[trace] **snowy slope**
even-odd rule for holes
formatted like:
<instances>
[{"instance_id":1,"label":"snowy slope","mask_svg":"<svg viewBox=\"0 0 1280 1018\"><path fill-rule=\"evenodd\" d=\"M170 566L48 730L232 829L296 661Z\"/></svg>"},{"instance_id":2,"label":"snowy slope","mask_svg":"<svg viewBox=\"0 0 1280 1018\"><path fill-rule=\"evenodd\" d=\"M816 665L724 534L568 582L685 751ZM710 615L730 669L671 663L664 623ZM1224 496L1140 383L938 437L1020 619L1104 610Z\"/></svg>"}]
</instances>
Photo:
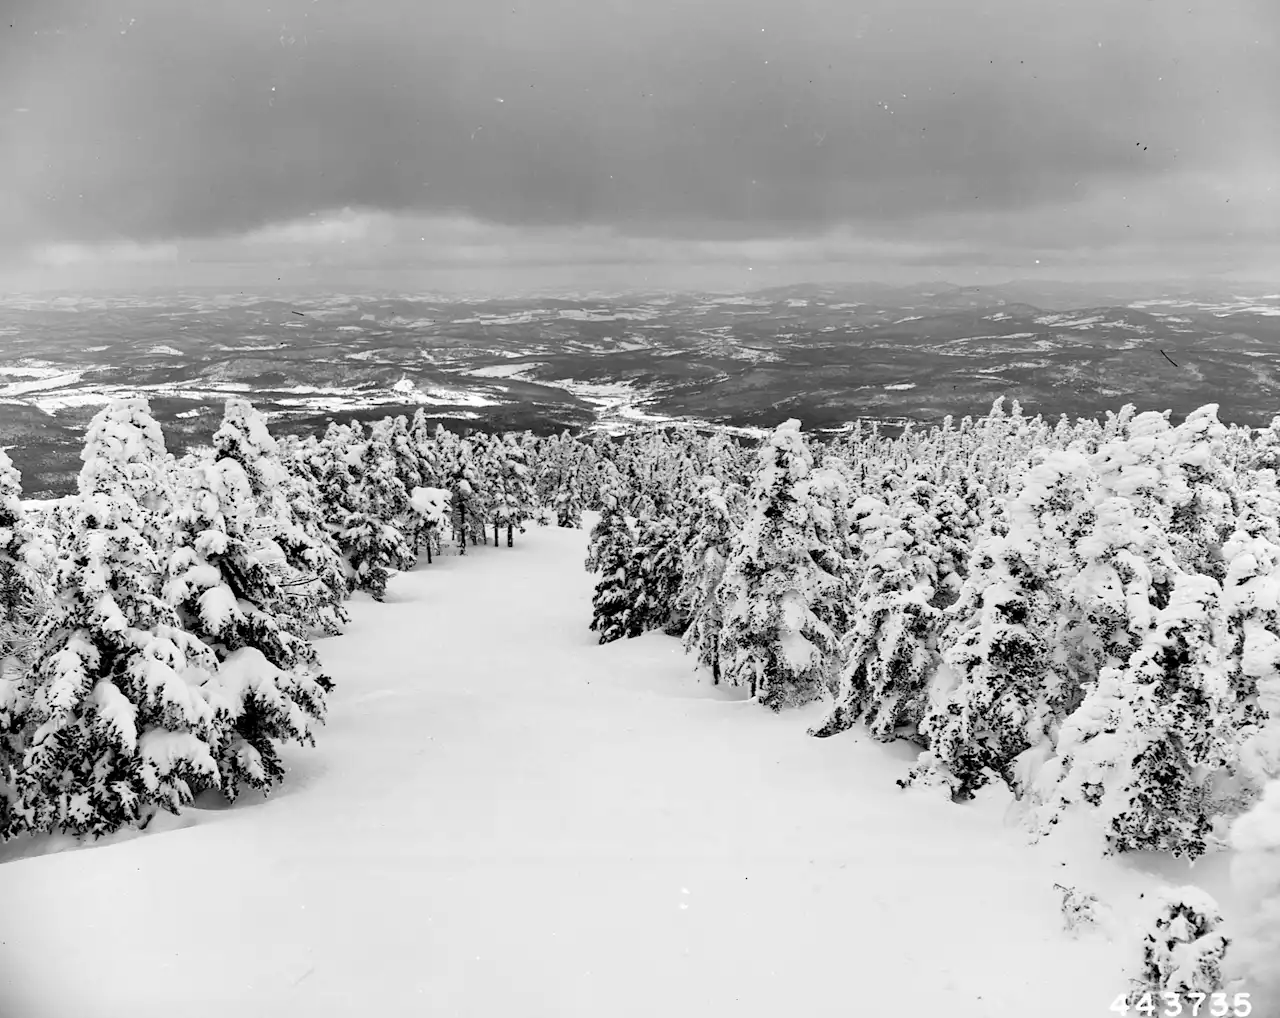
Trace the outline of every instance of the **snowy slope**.
<instances>
[{"instance_id":1,"label":"snowy slope","mask_svg":"<svg viewBox=\"0 0 1280 1018\"><path fill-rule=\"evenodd\" d=\"M1003 818L1004 800L993 791L962 808L925 789L898 790L908 753L854 733L823 741L804 734L820 707L777 716L696 680L676 640L657 634L598 648L589 630L591 579L581 569L587 532L533 528L515 549L473 548L393 580L387 605L356 601L349 634L321 642L322 658L339 685L317 749L293 751L287 784L268 800L242 799L233 809L202 809L91 849L64 852L65 839L6 846L0 871L0 1013L7 1018L224 1018L429 1015L546 1018L805 1014L1076 1018L1106 1015L1136 946L1130 924L1157 881L1140 864L1098 858L1098 843L1068 831L1033 847ZM1105 928L1075 940L1063 932L1055 880L1100 894ZM1231 914L1216 858L1195 869Z\"/></svg>"}]
</instances>

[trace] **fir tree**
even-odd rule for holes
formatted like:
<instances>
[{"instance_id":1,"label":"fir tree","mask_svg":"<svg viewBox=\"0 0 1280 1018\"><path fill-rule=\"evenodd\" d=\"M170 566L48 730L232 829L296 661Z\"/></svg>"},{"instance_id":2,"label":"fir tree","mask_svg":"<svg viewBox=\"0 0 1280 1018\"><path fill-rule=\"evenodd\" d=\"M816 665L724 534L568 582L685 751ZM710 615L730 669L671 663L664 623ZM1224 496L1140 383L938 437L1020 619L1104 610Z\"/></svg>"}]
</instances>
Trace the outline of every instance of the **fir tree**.
<instances>
[{"instance_id":1,"label":"fir tree","mask_svg":"<svg viewBox=\"0 0 1280 1018\"><path fill-rule=\"evenodd\" d=\"M215 456L238 464L248 483L253 511L246 524L247 533L267 558L266 544L275 547L283 576L281 583L287 596L279 608L291 627L304 636L313 627L335 636L348 619L343 602L350 592L339 552L325 529L318 501L320 497L309 471L295 469L301 461L297 448L287 463L278 443L269 432L265 418L246 401L234 398L227 401L222 424L212 439Z\"/></svg>"},{"instance_id":2,"label":"fir tree","mask_svg":"<svg viewBox=\"0 0 1280 1018\"><path fill-rule=\"evenodd\" d=\"M637 521L632 557L627 569L628 601L639 628L643 631L662 629L670 635L681 635L686 624L676 600L681 583L680 560L675 540L675 524L664 517L644 517Z\"/></svg>"},{"instance_id":3,"label":"fir tree","mask_svg":"<svg viewBox=\"0 0 1280 1018\"><path fill-rule=\"evenodd\" d=\"M166 499L158 484L164 465L163 439L143 400L115 400L92 420L84 452L72 539L57 564L55 619L36 659L30 696L17 706L15 721L25 751L14 772L14 801L8 828L101 834L147 819L154 808L176 811L202 789L220 783L216 757L230 712L216 678L217 663L207 646L186 630L159 590Z\"/></svg>"},{"instance_id":4,"label":"fir tree","mask_svg":"<svg viewBox=\"0 0 1280 1018\"><path fill-rule=\"evenodd\" d=\"M0 683L7 677L15 681L27 669L42 626L52 605L48 581L55 547L51 534L29 518L22 506L20 476L5 452L0 449ZM5 696L0 696L0 732L3 726Z\"/></svg>"},{"instance_id":5,"label":"fir tree","mask_svg":"<svg viewBox=\"0 0 1280 1018\"><path fill-rule=\"evenodd\" d=\"M1095 685L1089 689L1080 707L1064 722L1057 746L1057 758L1043 769L1041 789L1050 789L1047 806L1039 812L1044 829L1057 822L1057 811L1075 800L1095 805L1107 829L1107 844L1112 851L1161 850L1195 858L1206 851L1215 816L1209 795L1213 773L1236 762L1239 738L1234 729L1235 704L1226 652L1227 630L1220 589L1212 578L1182 574L1176 578L1168 605L1159 611L1151 633L1123 667L1105 667Z\"/></svg>"},{"instance_id":6,"label":"fir tree","mask_svg":"<svg viewBox=\"0 0 1280 1018\"><path fill-rule=\"evenodd\" d=\"M320 673L313 647L282 623L287 614L286 597L275 574L260 557L248 531L253 519L251 483L238 462L225 457L213 462L194 461L185 471L182 500L175 515L175 549L166 568L165 598L177 608L183 626L210 647L219 663L219 682L231 711L231 727L217 754L223 792L234 800L242 784L265 790L281 779L285 770L277 749L278 742L313 743L312 724L324 717L325 693L333 684Z\"/></svg>"},{"instance_id":7,"label":"fir tree","mask_svg":"<svg viewBox=\"0 0 1280 1018\"><path fill-rule=\"evenodd\" d=\"M800 433L798 420L781 424L761 449L749 496L750 512L745 525L737 536L718 592L724 619L720 635L721 673L730 684L749 686L754 697L774 710L818 697L829 685L840 639L834 623L844 591L839 555L832 546L833 522L817 496L821 485L813 476L813 459Z\"/></svg>"},{"instance_id":8,"label":"fir tree","mask_svg":"<svg viewBox=\"0 0 1280 1018\"><path fill-rule=\"evenodd\" d=\"M513 531L517 529L523 534L525 522L530 519L534 511L535 493L525 450L512 434L507 434L497 443L494 511L495 529L495 546L497 542L497 527L505 524L507 547L513 547Z\"/></svg>"},{"instance_id":9,"label":"fir tree","mask_svg":"<svg viewBox=\"0 0 1280 1018\"><path fill-rule=\"evenodd\" d=\"M640 635L644 631L642 617L630 601L634 593L629 574L633 562L636 540L634 531L615 496L606 496L605 507L590 536L589 550L586 566L589 571L600 573L601 578L596 585L592 601L593 613L589 629L599 633L600 644Z\"/></svg>"},{"instance_id":10,"label":"fir tree","mask_svg":"<svg viewBox=\"0 0 1280 1018\"><path fill-rule=\"evenodd\" d=\"M723 579L735 529L734 503L740 500L741 492L731 485L727 490L718 476L706 475L699 481L680 545L682 552L680 589L677 594L677 604L687 620L687 627L683 637L685 649L695 655L698 664L711 670L714 684L720 681L720 662L719 643L723 617L717 591Z\"/></svg>"}]
</instances>

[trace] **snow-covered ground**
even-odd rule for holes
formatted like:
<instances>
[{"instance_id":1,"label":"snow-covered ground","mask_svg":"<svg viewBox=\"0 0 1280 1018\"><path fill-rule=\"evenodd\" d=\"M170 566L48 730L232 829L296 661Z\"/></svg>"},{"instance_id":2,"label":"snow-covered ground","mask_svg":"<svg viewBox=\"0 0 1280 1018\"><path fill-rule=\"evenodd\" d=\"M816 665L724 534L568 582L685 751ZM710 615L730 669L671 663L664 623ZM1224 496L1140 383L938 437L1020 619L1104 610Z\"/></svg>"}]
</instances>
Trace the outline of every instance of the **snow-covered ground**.
<instances>
[{"instance_id":1,"label":"snow-covered ground","mask_svg":"<svg viewBox=\"0 0 1280 1018\"><path fill-rule=\"evenodd\" d=\"M1033 847L1005 814L1008 798L992 790L961 807L927 789L899 790L909 753L854 733L819 741L804 734L820 707L776 715L696 679L676 640L658 634L598 647L587 627L592 579L582 571L586 532L533 528L514 548L474 548L395 579L385 605L356 601L348 634L321 642L322 659L338 684L317 749L290 752L291 773L274 796L157 820L151 830L78 851L60 839L0 846L0 1010L8 1018L260 1018L435 1015L495 1018L924 1015L952 1018L1090 1018L1107 1015L1137 950L1133 924L1158 883L1155 862L1103 860L1091 831L1067 829ZM1056 882L1099 895L1102 926L1075 939L1063 931ZM1231 915L1221 856L1197 865L1195 874ZM1187 881L1186 867L1164 863L1169 879Z\"/></svg>"}]
</instances>

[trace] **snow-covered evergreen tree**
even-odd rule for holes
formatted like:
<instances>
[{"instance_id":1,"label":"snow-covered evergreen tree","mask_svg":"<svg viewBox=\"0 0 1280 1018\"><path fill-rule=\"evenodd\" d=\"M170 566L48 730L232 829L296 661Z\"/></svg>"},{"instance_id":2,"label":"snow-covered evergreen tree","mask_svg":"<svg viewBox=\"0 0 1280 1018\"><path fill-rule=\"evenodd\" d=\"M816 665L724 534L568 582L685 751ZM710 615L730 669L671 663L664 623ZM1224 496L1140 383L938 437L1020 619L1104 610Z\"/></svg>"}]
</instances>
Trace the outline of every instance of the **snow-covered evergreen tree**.
<instances>
[{"instance_id":1,"label":"snow-covered evergreen tree","mask_svg":"<svg viewBox=\"0 0 1280 1018\"><path fill-rule=\"evenodd\" d=\"M325 529L319 502L319 494L309 470L295 469L301 461L296 446L288 461L268 428L265 417L244 399L228 399L222 423L212 438L215 457L237 463L246 477L250 490L253 512L246 525L249 539L260 546L261 557L282 572L281 584L286 596L278 609L301 635L316 627L335 636L348 619L343 603L350 590L338 549Z\"/></svg>"},{"instance_id":2,"label":"snow-covered evergreen tree","mask_svg":"<svg viewBox=\"0 0 1280 1018\"><path fill-rule=\"evenodd\" d=\"M21 502L20 476L5 452L0 449L0 837L9 826L10 777L22 758L23 740L17 716L33 694L31 668L52 614L52 591L48 583L55 545L47 530L27 518Z\"/></svg>"},{"instance_id":3,"label":"snow-covered evergreen tree","mask_svg":"<svg viewBox=\"0 0 1280 1018\"><path fill-rule=\"evenodd\" d=\"M507 547L512 547L514 530L524 533L524 523L533 515L535 494L525 451L512 434L492 438L487 457L491 465L492 479L489 485L494 495L490 506L494 527L494 541L497 546L500 527L506 527Z\"/></svg>"},{"instance_id":4,"label":"snow-covered evergreen tree","mask_svg":"<svg viewBox=\"0 0 1280 1018\"><path fill-rule=\"evenodd\" d=\"M0 449L0 685L8 678L15 682L31 663L31 656L51 606L51 593L48 584L55 544L48 531L28 518L22 506L20 475L5 452ZM6 696L0 693L0 731L3 731Z\"/></svg>"},{"instance_id":5,"label":"snow-covered evergreen tree","mask_svg":"<svg viewBox=\"0 0 1280 1018\"><path fill-rule=\"evenodd\" d=\"M1214 775L1236 761L1238 741L1234 721L1238 713L1229 674L1227 625L1219 585L1209 577L1178 574L1168 604L1157 613L1150 635L1122 667L1106 666L1078 709L1063 723L1055 758L1041 774L1041 789L1050 789L1048 806L1040 811L1044 825L1056 824L1057 810L1073 801L1084 801L1097 808L1111 850L1162 850L1194 858L1206 851L1215 816L1210 796Z\"/></svg>"},{"instance_id":6,"label":"snow-covered evergreen tree","mask_svg":"<svg viewBox=\"0 0 1280 1018\"><path fill-rule=\"evenodd\" d=\"M591 531L586 568L600 575L592 600L593 613L590 628L599 634L600 644L637 636L644 632L642 613L637 611L631 601L634 594L629 574L633 564L636 542L635 532L615 495L607 495L600 519Z\"/></svg>"},{"instance_id":7,"label":"snow-covered evergreen tree","mask_svg":"<svg viewBox=\"0 0 1280 1018\"><path fill-rule=\"evenodd\" d=\"M558 527L575 528L582 526L582 511L584 499L580 474L580 459L576 454L575 443L569 432L565 431L553 443L548 465L550 482L549 497Z\"/></svg>"},{"instance_id":8,"label":"snow-covered evergreen tree","mask_svg":"<svg viewBox=\"0 0 1280 1018\"><path fill-rule=\"evenodd\" d=\"M143 399L116 400L92 419L83 456L72 539L57 562L55 614L36 660L29 696L16 706L15 723L24 751L13 773L14 798L7 828L101 834L148 819L155 807L176 811L201 788L219 785L216 757L230 712L216 677L217 663L208 647L187 631L160 591L166 494L159 488L165 465L163 438Z\"/></svg>"},{"instance_id":9,"label":"snow-covered evergreen tree","mask_svg":"<svg viewBox=\"0 0 1280 1018\"><path fill-rule=\"evenodd\" d=\"M1064 682L1044 635L1051 630L1056 601L1046 594L1044 578L1004 538L993 535L983 544L974 559L975 567L952 614L958 619L949 633L943 657L948 674L944 684L934 688L929 710L920 727L930 746L930 760L939 763L951 777L954 798L967 799L994 774L1017 792L1022 784L1014 766L1023 754L1033 750L1050 751L1049 731L1056 719L1052 711Z\"/></svg>"},{"instance_id":10,"label":"snow-covered evergreen tree","mask_svg":"<svg viewBox=\"0 0 1280 1018\"><path fill-rule=\"evenodd\" d=\"M814 478L813 460L795 419L780 425L762 448L748 498L750 509L745 525L735 538L725 574L717 590L723 616L719 645L721 675L732 685L747 685L758 702L775 709L812 700L829 687L837 658L839 634L833 625L846 595L842 574L843 563L832 544L834 527L829 510L819 500L820 478Z\"/></svg>"},{"instance_id":11,"label":"snow-covered evergreen tree","mask_svg":"<svg viewBox=\"0 0 1280 1018\"><path fill-rule=\"evenodd\" d=\"M654 516L637 519L632 558L627 570L628 602L641 630L662 629L672 635L682 635L686 622L676 599L682 582L680 559L676 542L676 523L666 517Z\"/></svg>"},{"instance_id":12,"label":"snow-covered evergreen tree","mask_svg":"<svg viewBox=\"0 0 1280 1018\"><path fill-rule=\"evenodd\" d=\"M1234 685L1244 707L1241 728L1241 782L1254 792L1280 776L1280 499L1273 470L1256 471L1253 490L1244 493L1242 510L1237 520L1237 528L1222 548L1226 567L1222 592L1236 643Z\"/></svg>"},{"instance_id":13,"label":"snow-covered evergreen tree","mask_svg":"<svg viewBox=\"0 0 1280 1018\"><path fill-rule=\"evenodd\" d=\"M722 605L717 593L727 565L736 525L734 503L740 500L741 492L731 484L727 489L719 477L708 475L700 479L685 527L686 532L682 542L681 587L677 595L677 604L689 622L683 637L685 649L694 654L698 664L711 670L714 684L720 681L720 633L723 622Z\"/></svg>"},{"instance_id":14,"label":"snow-covered evergreen tree","mask_svg":"<svg viewBox=\"0 0 1280 1018\"><path fill-rule=\"evenodd\" d=\"M196 460L183 471L182 498L175 514L175 550L166 565L164 595L178 611L182 626L208 644L219 664L218 680L231 712L230 727L217 752L223 793L233 799L243 785L266 790L285 773L276 744L283 742L312 744L312 723L323 718L330 679L320 674L313 646L287 627L287 601L277 575L260 556L260 545L250 536L255 514L250 481L237 461L224 456L214 462Z\"/></svg>"},{"instance_id":15,"label":"snow-covered evergreen tree","mask_svg":"<svg viewBox=\"0 0 1280 1018\"><path fill-rule=\"evenodd\" d=\"M354 423L348 427L330 426L314 460L327 527L347 563L348 574L352 587L367 591L376 600L381 600L393 571L411 568L415 554L402 531L381 514L396 517L407 508L407 494L403 493L385 459L367 440L363 428Z\"/></svg>"},{"instance_id":16,"label":"snow-covered evergreen tree","mask_svg":"<svg viewBox=\"0 0 1280 1018\"><path fill-rule=\"evenodd\" d=\"M957 499L916 475L888 494L891 505L865 494L848 507L859 532L857 544L865 560L852 619L842 644L839 682L825 720L811 732L822 737L847 728L862 717L877 738L889 741L905 730L918 729L924 717L927 687L938 664L938 638L943 622L943 607L954 598L967 550L961 546L966 537L947 528L959 526L964 516Z\"/></svg>"}]
</instances>

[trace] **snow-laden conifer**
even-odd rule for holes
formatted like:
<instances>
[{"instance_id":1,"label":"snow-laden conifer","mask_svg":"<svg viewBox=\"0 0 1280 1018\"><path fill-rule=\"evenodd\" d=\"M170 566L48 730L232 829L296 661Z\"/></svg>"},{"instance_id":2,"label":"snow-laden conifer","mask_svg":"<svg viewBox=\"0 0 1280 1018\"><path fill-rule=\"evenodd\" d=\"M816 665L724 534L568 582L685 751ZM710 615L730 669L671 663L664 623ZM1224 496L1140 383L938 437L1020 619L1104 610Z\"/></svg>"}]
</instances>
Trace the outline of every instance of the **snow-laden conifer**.
<instances>
[{"instance_id":1,"label":"snow-laden conifer","mask_svg":"<svg viewBox=\"0 0 1280 1018\"><path fill-rule=\"evenodd\" d=\"M1244 781L1255 791L1280 775L1280 533L1280 493L1275 492L1275 474L1268 468L1256 482L1258 487L1244 497L1247 504L1237 521L1237 528L1222 548L1226 567L1222 592L1235 639L1236 691L1243 704L1241 762Z\"/></svg>"},{"instance_id":2,"label":"snow-laden conifer","mask_svg":"<svg viewBox=\"0 0 1280 1018\"><path fill-rule=\"evenodd\" d=\"M365 432L358 422L344 428L331 425L314 459L327 527L347 564L347 573L353 588L367 591L376 601L383 598L387 583L395 571L409 568L413 564L414 554L403 532L382 514L399 518L409 501L394 475L394 469L368 440Z\"/></svg>"},{"instance_id":3,"label":"snow-laden conifer","mask_svg":"<svg viewBox=\"0 0 1280 1018\"><path fill-rule=\"evenodd\" d=\"M231 713L229 729L217 752L224 794L233 799L243 785L264 790L281 779L285 770L277 749L280 742L311 744L313 724L325 715L325 692L333 686L320 672L313 645L287 627L287 599L277 575L261 556L261 546L251 534L256 514L249 480L239 462L225 456L214 461L194 460L183 471L182 497L174 515L175 548L166 566L164 595L177 609L184 628L206 642L219 662L218 681Z\"/></svg>"},{"instance_id":4,"label":"snow-laden conifer","mask_svg":"<svg viewBox=\"0 0 1280 1018\"><path fill-rule=\"evenodd\" d=\"M207 646L186 630L160 591L167 497L158 484L165 465L163 439L143 399L116 400L91 421L84 453L71 543L61 551L56 572L57 603L51 627L36 659L30 698L18 708L16 720L24 751L14 773L14 803L9 825L28 829L100 834L146 819L156 807L176 811L202 788L216 786L220 780L216 757L230 712L216 677L217 662Z\"/></svg>"},{"instance_id":5,"label":"snow-laden conifer","mask_svg":"<svg viewBox=\"0 0 1280 1018\"><path fill-rule=\"evenodd\" d=\"M591 531L586 569L600 575L593 594L591 630L599 633L600 644L637 636L644 632L643 616L632 603L634 593L629 574L633 563L636 545L635 531L615 494L605 495L605 503L599 519Z\"/></svg>"},{"instance_id":6,"label":"snow-laden conifer","mask_svg":"<svg viewBox=\"0 0 1280 1018\"><path fill-rule=\"evenodd\" d=\"M762 446L748 497L748 516L734 543L717 595L724 618L720 634L721 674L729 684L747 685L758 701L774 709L811 700L828 688L836 660L839 636L835 622L844 610L843 562L834 546L835 525L829 508L823 504L819 493L835 478L814 475L812 456L801 435L799 421L792 420L780 425Z\"/></svg>"},{"instance_id":7,"label":"snow-laden conifer","mask_svg":"<svg viewBox=\"0 0 1280 1018\"><path fill-rule=\"evenodd\" d=\"M938 664L938 638L943 622L942 608L954 599L967 549L961 548L964 536L946 531L940 517L955 525L963 516L955 498L918 475L888 494L890 506L869 495L855 500L849 510L859 534L856 542L865 559L848 629L842 641L839 677L826 717L811 733L823 737L845 729L862 717L877 738L888 741L905 731L912 735L924 716L927 687Z\"/></svg>"},{"instance_id":8,"label":"snow-laden conifer","mask_svg":"<svg viewBox=\"0 0 1280 1018\"><path fill-rule=\"evenodd\" d=\"M1207 850L1215 816L1211 795L1214 775L1237 760L1236 697L1230 681L1228 631L1220 588L1212 578L1178 573L1167 605L1156 613L1150 633L1123 666L1105 666L1078 709L1063 722L1055 759L1045 766L1038 781L1049 802L1039 811L1042 825L1056 824L1057 811L1071 802L1085 802L1094 807L1112 851L1161 850L1195 858Z\"/></svg>"},{"instance_id":9,"label":"snow-laden conifer","mask_svg":"<svg viewBox=\"0 0 1280 1018\"><path fill-rule=\"evenodd\" d=\"M1187 886L1162 892L1156 899L1156 909L1142 943L1142 959L1133 980L1132 1003L1140 1002L1143 994L1151 994L1154 1000L1167 1004L1166 994L1173 994L1185 1010L1191 1010L1192 994L1201 994L1201 1002L1209 995L1222 991L1224 984L1224 961L1231 942L1222 932L1222 917L1217 901L1198 887Z\"/></svg>"},{"instance_id":10,"label":"snow-laden conifer","mask_svg":"<svg viewBox=\"0 0 1280 1018\"><path fill-rule=\"evenodd\" d=\"M513 434L493 438L488 451L492 474L491 487L493 496L490 508L494 525L494 539L497 546L499 527L506 527L507 547L512 547L515 529L524 534L524 523L533 515L535 497L531 474L528 466L526 453Z\"/></svg>"},{"instance_id":11,"label":"snow-laden conifer","mask_svg":"<svg viewBox=\"0 0 1280 1018\"><path fill-rule=\"evenodd\" d=\"M348 619L343 602L350 591L338 550L324 526L317 490L309 471L295 468L300 460L296 446L288 460L269 430L265 417L247 401L233 397L227 401L222 424L213 436L214 457L238 463L248 483L252 511L245 523L247 538L258 546L262 558L282 573L281 585L286 595L279 608L297 631L304 635L314 627L336 636Z\"/></svg>"},{"instance_id":12,"label":"snow-laden conifer","mask_svg":"<svg viewBox=\"0 0 1280 1018\"><path fill-rule=\"evenodd\" d=\"M47 620L51 604L50 580L55 544L51 534L38 521L30 519L22 505L20 475L5 452L0 449L0 684L9 679L16 682L29 665L42 626ZM0 691L0 732L4 727L6 694Z\"/></svg>"},{"instance_id":13,"label":"snow-laden conifer","mask_svg":"<svg viewBox=\"0 0 1280 1018\"><path fill-rule=\"evenodd\" d=\"M560 437L556 445L554 464L554 485L551 495L551 504L558 526L564 528L581 528L584 496L580 462L574 454L572 438L566 430Z\"/></svg>"},{"instance_id":14,"label":"snow-laden conifer","mask_svg":"<svg viewBox=\"0 0 1280 1018\"><path fill-rule=\"evenodd\" d=\"M655 514L638 518L636 525L636 540L626 577L630 593L628 599L642 630L662 629L672 635L681 635L687 623L676 599L682 582L680 552L676 542L677 524L670 518Z\"/></svg>"},{"instance_id":15,"label":"snow-laden conifer","mask_svg":"<svg viewBox=\"0 0 1280 1018\"><path fill-rule=\"evenodd\" d=\"M694 655L698 664L711 670L714 684L720 681L720 633L723 621L721 603L716 594L724 575L735 529L734 502L740 500L741 492L733 484L726 490L722 481L714 475L707 475L700 479L686 523L686 533L682 541L681 586L677 594L677 604L687 620L687 626L683 639L685 649Z\"/></svg>"},{"instance_id":16,"label":"snow-laden conifer","mask_svg":"<svg viewBox=\"0 0 1280 1018\"><path fill-rule=\"evenodd\" d=\"M11 775L22 759L23 741L19 716L31 700L33 692L31 668L51 620L53 594L49 580L56 546L47 530L28 518L21 501L20 476L5 452L0 449L0 837L10 825Z\"/></svg>"}]
</instances>

